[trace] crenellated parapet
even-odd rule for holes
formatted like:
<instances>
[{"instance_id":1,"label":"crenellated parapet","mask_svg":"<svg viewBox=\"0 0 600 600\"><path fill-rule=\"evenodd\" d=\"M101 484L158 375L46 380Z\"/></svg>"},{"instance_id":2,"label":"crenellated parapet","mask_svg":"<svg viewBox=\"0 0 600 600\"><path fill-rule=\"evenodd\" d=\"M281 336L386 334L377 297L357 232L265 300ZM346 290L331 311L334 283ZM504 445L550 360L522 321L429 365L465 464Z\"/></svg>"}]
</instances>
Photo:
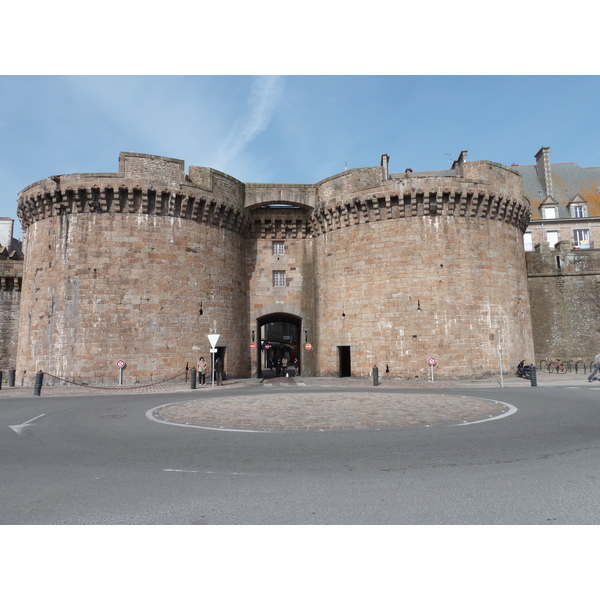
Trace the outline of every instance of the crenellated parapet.
<instances>
[{"instance_id":1,"label":"crenellated parapet","mask_svg":"<svg viewBox=\"0 0 600 600\"><path fill-rule=\"evenodd\" d=\"M471 168L470 175L480 175L482 179L466 179L455 176L419 176L415 174L381 180L373 187L376 176L382 171L378 168L360 169L328 179L321 183L317 202L311 220L311 232L316 236L332 230L359 224L396 219L407 219L419 217L444 217L499 220L525 231L531 215L529 204L522 194L519 174L499 165L482 161Z\"/></svg>"},{"instance_id":2,"label":"crenellated parapet","mask_svg":"<svg viewBox=\"0 0 600 600\"><path fill-rule=\"evenodd\" d=\"M24 229L36 221L67 214L102 213L151 215L187 219L220 227L241 233L247 229L248 222L244 206L244 184L233 178L212 169L190 168L190 177L183 173L183 161L148 155L121 153L119 164L119 173L97 174L81 174L54 176L28 186L19 195L17 213Z\"/></svg>"},{"instance_id":3,"label":"crenellated parapet","mask_svg":"<svg viewBox=\"0 0 600 600\"><path fill-rule=\"evenodd\" d=\"M252 237L256 239L269 239L274 240L297 239L306 239L310 234L310 220L307 212L301 209L275 209L256 210L251 213L250 220L250 229Z\"/></svg>"}]
</instances>

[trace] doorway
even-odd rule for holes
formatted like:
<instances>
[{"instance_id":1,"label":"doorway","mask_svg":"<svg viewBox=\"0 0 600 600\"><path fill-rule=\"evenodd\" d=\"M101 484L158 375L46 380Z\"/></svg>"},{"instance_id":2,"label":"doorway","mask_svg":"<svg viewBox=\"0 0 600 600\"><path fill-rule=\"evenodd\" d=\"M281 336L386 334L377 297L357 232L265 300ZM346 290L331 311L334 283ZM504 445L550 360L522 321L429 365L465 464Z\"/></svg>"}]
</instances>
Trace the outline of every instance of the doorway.
<instances>
[{"instance_id":1,"label":"doorway","mask_svg":"<svg viewBox=\"0 0 600 600\"><path fill-rule=\"evenodd\" d=\"M338 346L339 377L351 377L351 346Z\"/></svg>"},{"instance_id":2,"label":"doorway","mask_svg":"<svg viewBox=\"0 0 600 600\"><path fill-rule=\"evenodd\" d=\"M292 375L300 371L300 340L302 319L294 315L286 313L272 313L257 319L257 326L259 333L256 371L258 378L278 376L277 363L285 357L289 365L294 368L289 370Z\"/></svg>"}]
</instances>

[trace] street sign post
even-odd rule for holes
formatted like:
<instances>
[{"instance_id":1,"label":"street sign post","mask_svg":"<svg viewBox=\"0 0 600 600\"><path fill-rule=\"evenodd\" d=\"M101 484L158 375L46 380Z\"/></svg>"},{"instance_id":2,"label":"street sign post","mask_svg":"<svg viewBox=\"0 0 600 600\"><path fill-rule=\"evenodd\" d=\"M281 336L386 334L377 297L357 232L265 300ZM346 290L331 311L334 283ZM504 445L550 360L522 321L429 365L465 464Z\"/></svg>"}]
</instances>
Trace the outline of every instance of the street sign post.
<instances>
[{"instance_id":1,"label":"street sign post","mask_svg":"<svg viewBox=\"0 0 600 600\"><path fill-rule=\"evenodd\" d=\"M119 381L119 385L123 385L123 369L125 368L126 364L124 360L120 359L116 362L116 366L120 369Z\"/></svg>"},{"instance_id":2,"label":"street sign post","mask_svg":"<svg viewBox=\"0 0 600 600\"><path fill-rule=\"evenodd\" d=\"M434 379L434 366L436 365L437 361L435 357L431 356L430 356L427 361L430 366L431 372L431 380L433 383Z\"/></svg>"},{"instance_id":3,"label":"street sign post","mask_svg":"<svg viewBox=\"0 0 600 600\"><path fill-rule=\"evenodd\" d=\"M211 345L211 349L210 351L212 355L212 373L211 375L212 387L214 387L214 370L215 354L217 350L215 346L221 334L208 334L207 336Z\"/></svg>"}]
</instances>

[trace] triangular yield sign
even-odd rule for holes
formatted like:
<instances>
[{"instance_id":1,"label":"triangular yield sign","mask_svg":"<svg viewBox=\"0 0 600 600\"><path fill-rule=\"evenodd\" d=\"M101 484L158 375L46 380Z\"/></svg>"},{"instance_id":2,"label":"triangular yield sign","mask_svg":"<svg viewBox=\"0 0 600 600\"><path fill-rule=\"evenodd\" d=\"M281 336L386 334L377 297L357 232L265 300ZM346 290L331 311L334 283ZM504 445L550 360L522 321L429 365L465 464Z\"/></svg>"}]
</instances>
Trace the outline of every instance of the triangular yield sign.
<instances>
[{"instance_id":1,"label":"triangular yield sign","mask_svg":"<svg viewBox=\"0 0 600 600\"><path fill-rule=\"evenodd\" d=\"M208 334L208 338L212 348L214 348L220 336L220 334Z\"/></svg>"}]
</instances>

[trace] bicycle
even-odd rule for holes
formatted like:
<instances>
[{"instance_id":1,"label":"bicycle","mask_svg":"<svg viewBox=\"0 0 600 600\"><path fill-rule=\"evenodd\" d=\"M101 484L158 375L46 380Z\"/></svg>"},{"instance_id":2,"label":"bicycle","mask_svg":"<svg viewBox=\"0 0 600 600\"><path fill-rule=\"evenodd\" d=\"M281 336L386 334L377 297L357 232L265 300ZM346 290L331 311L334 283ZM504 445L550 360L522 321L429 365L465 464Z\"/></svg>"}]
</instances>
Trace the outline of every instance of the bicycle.
<instances>
[{"instance_id":1,"label":"bicycle","mask_svg":"<svg viewBox=\"0 0 600 600\"><path fill-rule=\"evenodd\" d=\"M544 369L548 373L562 373L560 374L566 373L567 369L566 365L558 359L554 360L547 357L546 362Z\"/></svg>"}]
</instances>

